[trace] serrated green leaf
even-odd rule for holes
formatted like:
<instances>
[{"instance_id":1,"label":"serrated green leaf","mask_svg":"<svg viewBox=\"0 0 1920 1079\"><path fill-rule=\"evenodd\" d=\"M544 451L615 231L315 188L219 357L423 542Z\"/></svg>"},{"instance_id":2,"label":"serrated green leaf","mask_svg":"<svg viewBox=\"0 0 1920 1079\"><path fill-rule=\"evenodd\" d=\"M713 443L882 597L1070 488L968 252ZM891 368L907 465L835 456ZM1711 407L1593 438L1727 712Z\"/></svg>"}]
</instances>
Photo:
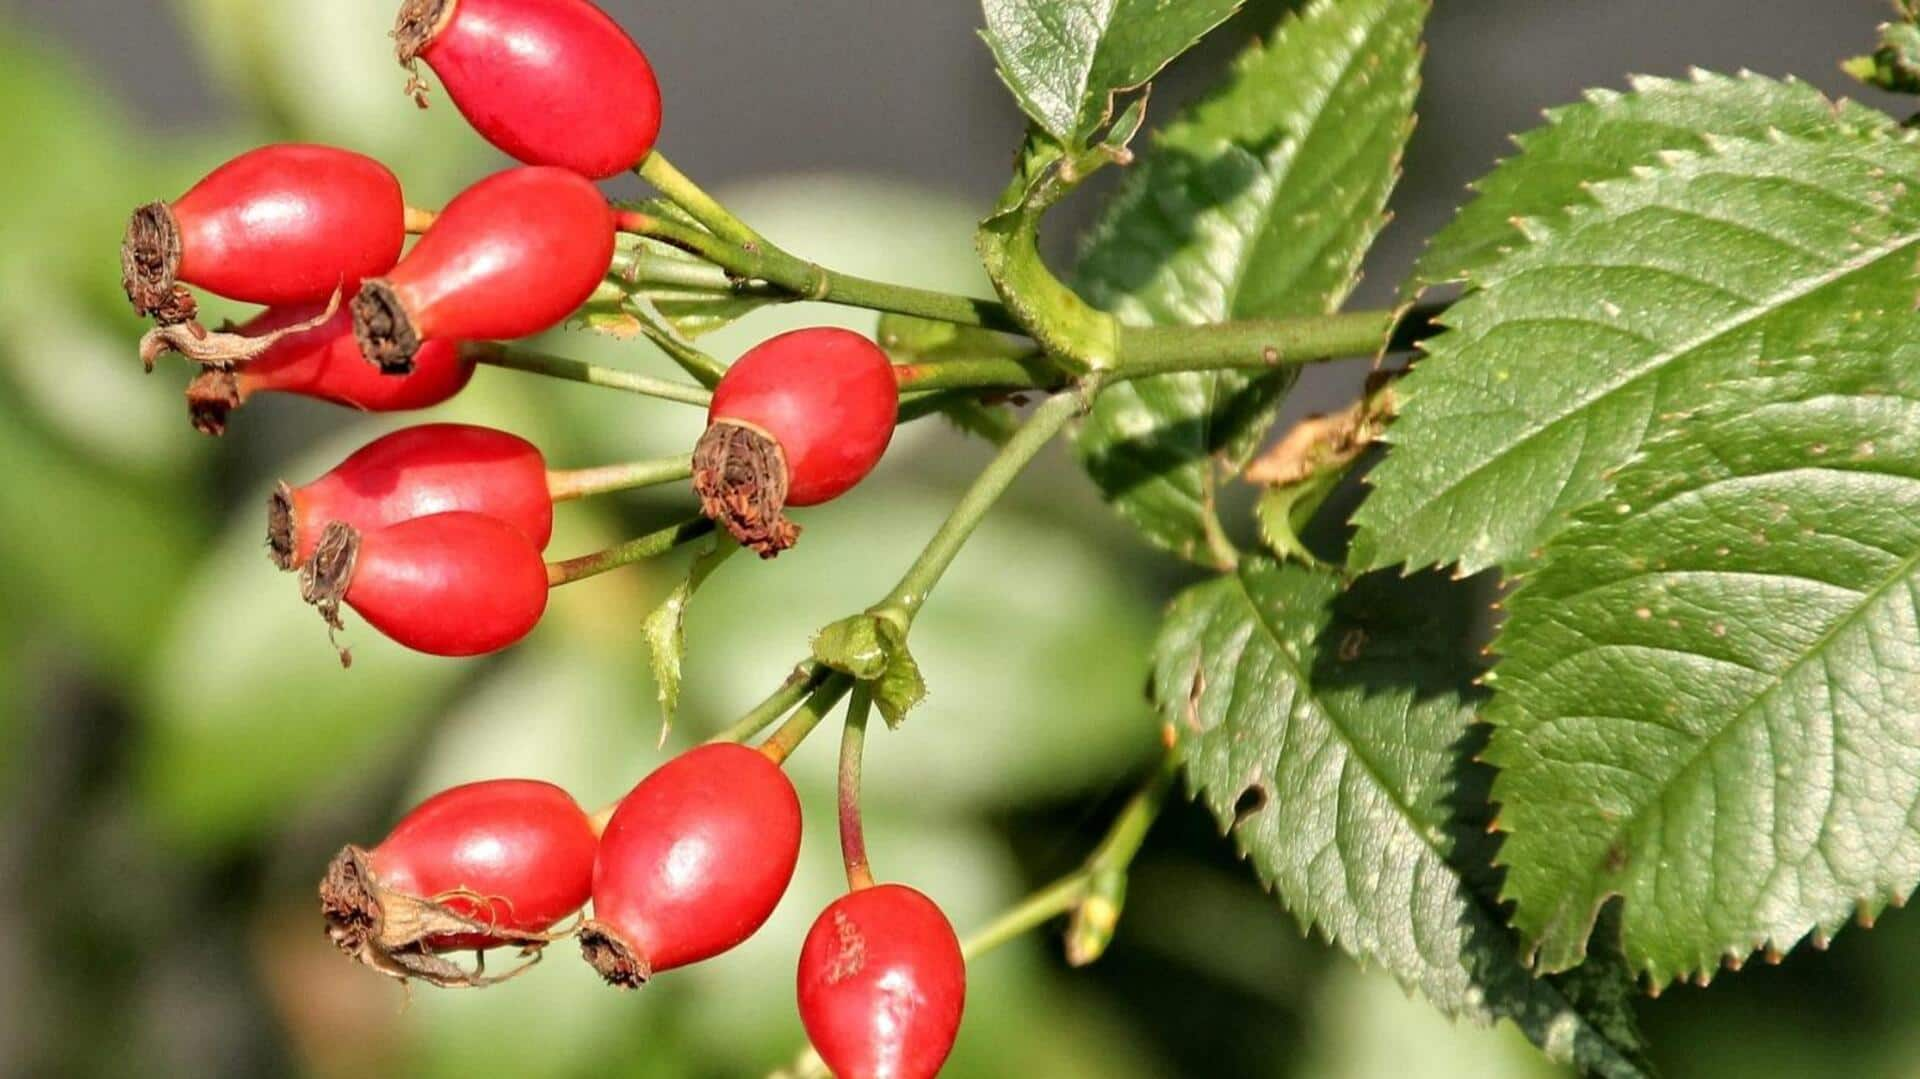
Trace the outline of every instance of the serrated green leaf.
<instances>
[{"instance_id":1,"label":"serrated green leaf","mask_svg":"<svg viewBox=\"0 0 1920 1079\"><path fill-rule=\"evenodd\" d=\"M1688 80L1636 77L1629 93L1593 89L1582 102L1548 111L1545 125L1514 139L1518 152L1472 186L1477 196L1433 239L1406 287L1409 298L1435 285L1474 276L1526 242L1520 222L1554 223L1575 207L1589 204L1586 187L1626 176L1637 166L1655 164L1662 152L1703 150L1711 137L1763 138L1773 131L1800 137L1855 137L1868 132L1892 133L1895 124L1885 114L1857 104L1831 101L1813 87L1795 80L1781 81L1746 73L1732 76L1696 70Z\"/></svg>"},{"instance_id":2,"label":"serrated green leaf","mask_svg":"<svg viewBox=\"0 0 1920 1079\"><path fill-rule=\"evenodd\" d=\"M1550 545L1542 568L1511 598L1512 618L1502 634L1489 760L1503 769L1496 784L1514 924L1536 943L1541 967L1558 970L1580 961L1596 911L1618 896L1624 956L1656 986L1678 977L1704 978L1762 948L1778 956L1810 933L1822 941L1856 917L1866 923L1920 885L1920 713L1915 694L1920 642L1920 322L1912 315L1910 266L1872 288L1850 287L1850 320L1813 357L1763 364L1709 403L1710 415L1648 446L1604 502L1591 508Z\"/></svg>"},{"instance_id":3,"label":"serrated green leaf","mask_svg":"<svg viewBox=\"0 0 1920 1079\"><path fill-rule=\"evenodd\" d=\"M702 585L740 546L725 537L716 537L712 544L692 562L687 574L660 605L651 612L643 622L642 631L649 648L650 661L663 714L662 740L670 732L678 705L685 644L685 617L694 596Z\"/></svg>"},{"instance_id":4,"label":"serrated green leaf","mask_svg":"<svg viewBox=\"0 0 1920 1079\"><path fill-rule=\"evenodd\" d=\"M1430 5L1424 0L1322 0L1284 22L1271 41L1241 57L1224 89L1163 130L1087 244L1077 276L1084 295L1128 324L1206 324L1241 318L1311 315L1335 311L1356 283L1359 263L1385 221L1384 208L1397 177L1419 81L1420 35ZM1076 441L1081 458L1110 501L1154 543L1191 560L1221 568L1232 562L1213 509L1219 468L1237 469L1255 449L1292 377L1219 372L1162 376L1119 384L1099 396Z\"/></svg>"},{"instance_id":5,"label":"serrated green leaf","mask_svg":"<svg viewBox=\"0 0 1920 1079\"><path fill-rule=\"evenodd\" d=\"M1843 69L1862 83L1890 92L1912 94L1920 93L1920 27L1910 22L1884 24L1880 32L1880 46L1873 54L1852 58L1842 64Z\"/></svg>"},{"instance_id":6,"label":"serrated green leaf","mask_svg":"<svg viewBox=\"0 0 1920 1079\"><path fill-rule=\"evenodd\" d=\"M1777 360L1816 350L1862 311L1913 301L1912 269L1920 247L1920 203L1909 188L1920 167L1920 147L1893 139L1779 139L1733 140L1592 190L1596 203L1489 271L1486 286L1448 311L1449 332L1427 343L1430 354L1400 385L1401 415L1385 436L1393 449L1370 477L1374 490L1355 516L1359 531L1350 556L1355 568L1457 563L1469 573L1497 564L1514 570L1530 560L1573 511L1603 495L1609 472L1627 462L1649 435L1685 419L1716 384L1747 375L1757 359Z\"/></svg>"},{"instance_id":7,"label":"serrated green leaf","mask_svg":"<svg viewBox=\"0 0 1920 1079\"><path fill-rule=\"evenodd\" d=\"M1381 966L1450 1015L1486 1022L1508 1017L1548 1052L1600 1075L1641 1075L1629 1047L1612 1043L1551 981L1534 979L1520 961L1517 941L1479 891L1488 868L1484 823L1470 816L1485 778L1472 760L1473 666L1462 656L1472 591L1429 575L1411 580L1369 577L1344 594L1338 576L1249 556L1237 572L1190 590L1171 607L1155 655L1154 692L1164 718L1184 744L1187 780L1267 883L1300 919L1367 964Z\"/></svg>"},{"instance_id":8,"label":"serrated green leaf","mask_svg":"<svg viewBox=\"0 0 1920 1079\"><path fill-rule=\"evenodd\" d=\"M1091 134L1110 120L1114 94L1144 85L1164 67L1233 14L1245 0L984 0L985 37L997 60L1001 77L1025 111L1053 139L1070 150L1080 149Z\"/></svg>"}]
</instances>

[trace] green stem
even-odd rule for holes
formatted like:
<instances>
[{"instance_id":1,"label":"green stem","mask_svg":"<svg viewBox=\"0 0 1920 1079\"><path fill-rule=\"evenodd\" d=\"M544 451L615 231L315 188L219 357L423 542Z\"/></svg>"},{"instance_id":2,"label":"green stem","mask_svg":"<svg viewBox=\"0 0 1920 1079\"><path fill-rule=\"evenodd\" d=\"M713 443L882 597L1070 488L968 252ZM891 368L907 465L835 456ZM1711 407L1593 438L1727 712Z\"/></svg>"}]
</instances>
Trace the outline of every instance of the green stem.
<instances>
[{"instance_id":1,"label":"green stem","mask_svg":"<svg viewBox=\"0 0 1920 1079\"><path fill-rule=\"evenodd\" d=\"M549 494L555 502L568 501L603 494L670 483L688 479L692 473L692 454L584 469L551 471L547 474Z\"/></svg>"},{"instance_id":2,"label":"green stem","mask_svg":"<svg viewBox=\"0 0 1920 1079\"><path fill-rule=\"evenodd\" d=\"M1098 390L1097 379L1090 379L1076 388L1050 398L1037 409L973 483L931 541L891 593L877 606L876 610L898 610L909 624L932 590L986 514L1020 474Z\"/></svg>"},{"instance_id":3,"label":"green stem","mask_svg":"<svg viewBox=\"0 0 1920 1079\"><path fill-rule=\"evenodd\" d=\"M737 280L769 282L799 300L813 300L1018 333L1023 328L1000 302L886 283L835 271L792 255L753 231L656 152L639 169L641 176L704 227L704 231L644 213L624 212L620 219L621 229L665 242L716 264Z\"/></svg>"},{"instance_id":4,"label":"green stem","mask_svg":"<svg viewBox=\"0 0 1920 1079\"><path fill-rule=\"evenodd\" d=\"M827 677L811 694L804 705L762 744L760 750L776 763L783 763L832 710L839 701L853 687L853 679L843 674L836 673Z\"/></svg>"},{"instance_id":5,"label":"green stem","mask_svg":"<svg viewBox=\"0 0 1920 1079\"><path fill-rule=\"evenodd\" d=\"M593 577L633 563L661 556L684 544L711 533L715 527L711 521L703 517L698 517L599 552L548 565L549 586L556 587Z\"/></svg>"},{"instance_id":6,"label":"green stem","mask_svg":"<svg viewBox=\"0 0 1920 1079\"><path fill-rule=\"evenodd\" d=\"M871 709L871 693L864 684L853 690L843 734L839 768L838 811L843 860L850 890L857 891L874 886L864 835L861 805L862 767L865 733Z\"/></svg>"},{"instance_id":7,"label":"green stem","mask_svg":"<svg viewBox=\"0 0 1920 1079\"><path fill-rule=\"evenodd\" d=\"M1117 377L1127 379L1181 371L1284 367L1341 358L1372 356L1381 352L1407 348L1435 331L1440 308L1422 306L1407 312L1373 310L1303 318L1241 321L1207 326L1130 327L1121 331Z\"/></svg>"},{"instance_id":8,"label":"green stem","mask_svg":"<svg viewBox=\"0 0 1920 1079\"><path fill-rule=\"evenodd\" d=\"M1036 353L1021 357L974 357L895 365L895 375L903 392L960 389L980 390L993 389L1015 390L1058 385L1065 381L1043 355Z\"/></svg>"},{"instance_id":9,"label":"green stem","mask_svg":"<svg viewBox=\"0 0 1920 1079\"><path fill-rule=\"evenodd\" d=\"M767 727L784 716L814 692L828 677L829 671L816 661L808 660L795 668L781 686L734 724L709 740L710 743L728 742L741 743L758 735Z\"/></svg>"},{"instance_id":10,"label":"green stem","mask_svg":"<svg viewBox=\"0 0 1920 1079\"><path fill-rule=\"evenodd\" d=\"M645 335L684 371L709 390L717 385L726 373L726 366L687 340L653 305L651 301L640 297L628 297L621 308L639 322Z\"/></svg>"},{"instance_id":11,"label":"green stem","mask_svg":"<svg viewBox=\"0 0 1920 1079\"><path fill-rule=\"evenodd\" d=\"M701 387L616 369L602 367L563 357L490 343L476 343L465 348L462 353L478 363L619 390L700 407L707 407L711 401L711 393Z\"/></svg>"},{"instance_id":12,"label":"green stem","mask_svg":"<svg viewBox=\"0 0 1920 1079\"><path fill-rule=\"evenodd\" d=\"M967 937L962 943L963 956L970 962L1046 923L1071 911L1084 897L1087 882L1084 874L1077 872L1044 887Z\"/></svg>"}]
</instances>

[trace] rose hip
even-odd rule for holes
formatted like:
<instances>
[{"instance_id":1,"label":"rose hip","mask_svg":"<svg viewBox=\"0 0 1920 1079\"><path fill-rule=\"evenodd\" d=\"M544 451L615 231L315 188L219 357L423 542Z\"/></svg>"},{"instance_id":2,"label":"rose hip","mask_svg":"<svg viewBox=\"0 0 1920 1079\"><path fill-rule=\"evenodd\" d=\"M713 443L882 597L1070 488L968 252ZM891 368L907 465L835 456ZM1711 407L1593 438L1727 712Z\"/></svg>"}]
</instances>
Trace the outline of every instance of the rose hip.
<instances>
[{"instance_id":1,"label":"rose hip","mask_svg":"<svg viewBox=\"0 0 1920 1079\"><path fill-rule=\"evenodd\" d=\"M549 594L548 573L539 550L518 527L496 518L472 512L448 512L404 521L364 532L338 520L326 527L300 577L302 596L319 610L333 629L343 629L339 609L344 602L376 629L406 647L432 655L458 657L492 653L517 642L533 630L544 613Z\"/></svg>"},{"instance_id":2,"label":"rose hip","mask_svg":"<svg viewBox=\"0 0 1920 1079\"><path fill-rule=\"evenodd\" d=\"M421 59L436 72L457 107L482 137L525 164L564 167L599 180L636 166L651 151L661 124L661 98L655 75L645 55L616 22L588 0L406 0L399 14L395 32L400 62L410 70ZM417 78L410 86L424 106L424 90Z\"/></svg>"},{"instance_id":3,"label":"rose hip","mask_svg":"<svg viewBox=\"0 0 1920 1079\"><path fill-rule=\"evenodd\" d=\"M437 794L407 814L381 843L370 850L349 845L333 860L319 890L329 935L343 952L384 973L400 978L419 977L441 985L479 984L435 953L512 946L536 948L548 942L545 931L580 908L589 896L597 841L590 819L566 792L548 783L529 780L498 780L462 785Z\"/></svg>"},{"instance_id":4,"label":"rose hip","mask_svg":"<svg viewBox=\"0 0 1920 1079\"><path fill-rule=\"evenodd\" d=\"M285 570L307 563L328 526L341 521L363 532L438 513L466 511L497 518L519 529L537 550L544 550L552 534L553 512L544 457L534 445L509 433L472 425L432 424L395 431L368 444L318 480L297 489L282 483L269 500L269 546L275 563Z\"/></svg>"},{"instance_id":5,"label":"rose hip","mask_svg":"<svg viewBox=\"0 0 1920 1079\"><path fill-rule=\"evenodd\" d=\"M708 429L696 448L694 484L706 515L721 523L744 545L769 558L794 544L799 531L784 515L785 507L817 505L839 497L866 477L884 455L898 418L898 383L887 355L867 338L841 329L813 328L778 335L743 355L717 384L710 409Z\"/></svg>"},{"instance_id":6,"label":"rose hip","mask_svg":"<svg viewBox=\"0 0 1920 1079\"><path fill-rule=\"evenodd\" d=\"M553 168L518 168L484 179L458 196L442 212L431 229L386 277L365 281L351 305L356 335L366 358L388 374L410 373L425 342L435 339L475 341L527 337L558 326L590 297L608 270L614 250L613 212L598 188L575 173Z\"/></svg>"},{"instance_id":7,"label":"rose hip","mask_svg":"<svg viewBox=\"0 0 1920 1079\"><path fill-rule=\"evenodd\" d=\"M582 929L583 955L610 983L625 988L637 987L656 974L722 954L751 936L769 918L789 884L797 862L801 835L801 808L792 785L780 768L759 751L734 744L713 744L693 749L652 772L622 801L606 827L594 871L593 918Z\"/></svg>"},{"instance_id":8,"label":"rose hip","mask_svg":"<svg viewBox=\"0 0 1920 1079\"><path fill-rule=\"evenodd\" d=\"M134 212L122 250L124 289L138 312L172 323L188 321L196 308L180 284L194 285L230 299L261 304L291 304L325 299L337 290L393 268L405 242L406 207L398 180L382 164L360 154L324 146L294 144L269 146L243 154L214 171L174 203L152 203Z\"/></svg>"},{"instance_id":9,"label":"rose hip","mask_svg":"<svg viewBox=\"0 0 1920 1079\"><path fill-rule=\"evenodd\" d=\"M919 891L897 884L884 884L856 891L831 904L815 922L802 947L797 983L799 1011L810 1040L832 1072L844 1079L930 1079L938 1073L956 1041L965 1001L965 960L952 926L936 905Z\"/></svg>"}]
</instances>

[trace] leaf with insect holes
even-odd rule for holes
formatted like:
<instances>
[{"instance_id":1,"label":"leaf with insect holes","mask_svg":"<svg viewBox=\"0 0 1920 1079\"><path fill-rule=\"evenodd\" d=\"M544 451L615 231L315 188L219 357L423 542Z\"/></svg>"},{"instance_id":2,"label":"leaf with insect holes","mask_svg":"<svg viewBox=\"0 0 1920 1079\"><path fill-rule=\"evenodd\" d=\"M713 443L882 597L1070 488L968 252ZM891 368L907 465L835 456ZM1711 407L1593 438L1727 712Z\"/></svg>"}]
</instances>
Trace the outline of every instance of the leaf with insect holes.
<instances>
[{"instance_id":1,"label":"leaf with insect holes","mask_svg":"<svg viewBox=\"0 0 1920 1079\"><path fill-rule=\"evenodd\" d=\"M1033 122L1067 150L1079 150L1091 135L1112 119L1114 95L1146 85L1169 63L1234 14L1245 0L984 0L985 39L996 57L1001 78Z\"/></svg>"},{"instance_id":2,"label":"leaf with insect holes","mask_svg":"<svg viewBox=\"0 0 1920 1079\"><path fill-rule=\"evenodd\" d=\"M916 661L908 647L905 628L893 618L864 613L842 620L822 629L813 642L813 657L826 667L848 675L870 686L874 703L889 726L898 729L912 709L926 698L926 684Z\"/></svg>"},{"instance_id":3,"label":"leaf with insect holes","mask_svg":"<svg viewBox=\"0 0 1920 1079\"><path fill-rule=\"evenodd\" d=\"M1796 80L1780 81L1748 73L1731 76L1697 70L1686 80L1646 77L1632 79L1631 92L1589 90L1584 101L1546 112L1546 125L1514 138L1518 152L1472 186L1477 195L1428 245L1405 289L1410 298L1433 286L1474 276L1525 243L1521 222L1536 221L1549 228L1574 207L1591 204L1585 190L1592 185L1625 177L1637 166L1655 164L1662 152L1703 150L1711 137L1763 138L1773 131L1806 138L1848 138L1897 130L1891 118L1866 106L1829 100L1819 90Z\"/></svg>"},{"instance_id":4,"label":"leaf with insect holes","mask_svg":"<svg viewBox=\"0 0 1920 1079\"><path fill-rule=\"evenodd\" d=\"M1447 1014L1487 1023L1506 1017L1556 1058L1603 1076L1641 1076L1629 1014L1616 1006L1592 1015L1558 983L1534 978L1521 962L1518 942L1487 895L1491 845L1485 826L1485 769L1472 760L1479 741L1473 722L1475 667L1466 654L1474 589L1429 573L1409 580L1377 574L1344 591L1339 576L1249 555L1236 572L1190 589L1173 603L1155 650L1153 694L1166 722L1179 740L1187 782L1282 902L1302 920L1364 963L1384 968Z\"/></svg>"},{"instance_id":5,"label":"leaf with insect holes","mask_svg":"<svg viewBox=\"0 0 1920 1079\"><path fill-rule=\"evenodd\" d=\"M1694 422L1647 447L1604 502L1586 510L1548 548L1544 562L1511 599L1511 617L1500 637L1490 761L1502 769L1494 790L1506 839L1500 851L1516 926L1537 945L1541 967L1558 971L1580 961L1596 911L1618 896L1625 958L1657 988L1675 978L1705 978L1763 948L1777 957L1810 933L1821 942L1856 917L1866 923L1920 885L1920 405L1920 320L1913 315L1914 269L1908 263L1844 287L1847 317L1806 357L1761 352L1752 372L1725 385Z\"/></svg>"},{"instance_id":6,"label":"leaf with insect holes","mask_svg":"<svg viewBox=\"0 0 1920 1079\"><path fill-rule=\"evenodd\" d=\"M679 700L685 644L685 617L694 596L705 582L740 546L726 537L716 537L707 550L695 557L686 576L676 586L666 599L645 618L642 630L649 649L651 665L663 714L662 742L671 729Z\"/></svg>"},{"instance_id":7,"label":"leaf with insect holes","mask_svg":"<svg viewBox=\"0 0 1920 1079\"><path fill-rule=\"evenodd\" d=\"M1087 299L1131 325L1205 325L1234 319L1314 315L1335 311L1357 282L1360 262L1384 223L1417 96L1426 0L1320 0L1284 22L1271 40L1242 55L1222 89L1161 131L1087 243L1076 278ZM1100 395L1077 437L1078 453L1108 499L1156 545L1199 563L1223 569L1233 558L1214 511L1219 472L1244 465L1268 426L1292 376L1209 372L1148 377L1116 385Z\"/></svg>"},{"instance_id":8,"label":"leaf with insect holes","mask_svg":"<svg viewBox=\"0 0 1920 1079\"><path fill-rule=\"evenodd\" d=\"M1709 154L1671 156L1665 164L1591 190L1596 204L1577 210L1537 242L1490 269L1484 287L1449 309L1449 332L1426 343L1429 354L1400 385L1401 414L1385 436L1392 450L1369 477L1374 490L1358 512L1350 565L1360 569L1457 563L1467 573L1495 565L1521 570L1575 510L1604 495L1609 477L1653 434L1685 421L1716 386L1746 376L1758 362L1814 353L1859 315L1862 303L1911 305L1920 246L1920 204L1910 178L1920 173L1920 148L1908 140L1872 137L1807 140L1778 136L1768 141L1720 140Z\"/></svg>"}]
</instances>

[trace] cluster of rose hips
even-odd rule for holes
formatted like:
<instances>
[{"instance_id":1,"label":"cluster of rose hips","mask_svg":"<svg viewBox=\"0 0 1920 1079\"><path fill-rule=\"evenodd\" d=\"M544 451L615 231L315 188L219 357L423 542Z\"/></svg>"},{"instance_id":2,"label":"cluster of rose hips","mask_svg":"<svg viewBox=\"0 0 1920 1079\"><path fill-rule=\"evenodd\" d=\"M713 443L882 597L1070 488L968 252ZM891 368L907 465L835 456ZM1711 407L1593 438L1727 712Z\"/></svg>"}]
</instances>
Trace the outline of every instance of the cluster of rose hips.
<instances>
[{"instance_id":1,"label":"cluster of rose hips","mask_svg":"<svg viewBox=\"0 0 1920 1079\"><path fill-rule=\"evenodd\" d=\"M590 0L405 0L395 30L402 64L427 63L477 132L524 165L481 180L436 214L409 209L396 176L378 162L344 149L274 145L236 157L176 200L136 210L123 249L123 284L136 309L157 323L141 349L146 360L176 351L201 367L187 394L195 426L214 435L252 394L281 391L382 413L430 407L457 395L494 342L545 333L572 317L608 277L623 219L595 184L648 158L661 123L659 86L639 46ZM568 934L607 981L624 987L734 948L766 922L797 865L801 809L777 751L716 742L679 756L647 777L603 819L589 817L565 791L534 780L495 781L458 787L428 799L373 848L346 847L320 888L329 934L342 949L384 973L451 987L497 982L454 965L446 954L513 946L531 953ZM436 423L382 437L312 484L277 489L268 514L271 555L337 629L343 604L400 644L438 656L476 656L513 645L538 624L551 588L572 578L544 560L556 502L580 492L526 440L486 428ZM860 335L819 328L779 336L744 355L717 384L690 472L705 515L766 558L793 544L797 531L783 511L835 499L868 475L885 451L898 416L899 382L885 353ZM912 888L859 882L819 917L800 954L800 1015L823 1060L841 1077L934 1075L959 1029L965 965L947 918ZM208 330L188 286L267 309L241 327ZM592 916L562 934L554 927L592 901Z\"/></svg>"}]
</instances>

